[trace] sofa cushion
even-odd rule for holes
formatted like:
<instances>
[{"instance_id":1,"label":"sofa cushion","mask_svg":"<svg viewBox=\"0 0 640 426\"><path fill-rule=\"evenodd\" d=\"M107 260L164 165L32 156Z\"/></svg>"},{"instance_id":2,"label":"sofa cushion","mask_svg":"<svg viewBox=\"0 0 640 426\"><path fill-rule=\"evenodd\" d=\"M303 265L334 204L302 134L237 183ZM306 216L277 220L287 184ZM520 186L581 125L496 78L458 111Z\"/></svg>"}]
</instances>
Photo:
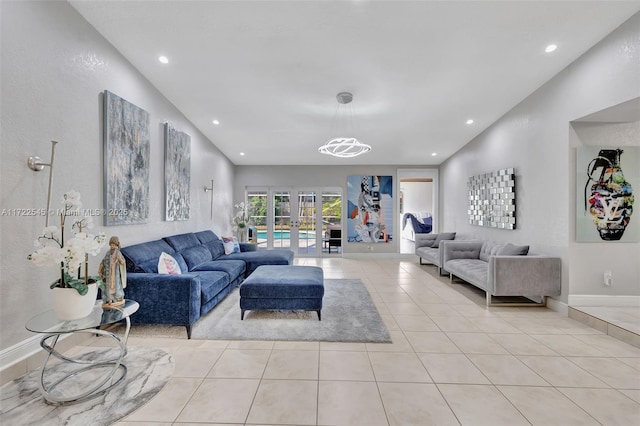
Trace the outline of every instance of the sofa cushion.
<instances>
[{"instance_id":1,"label":"sofa cushion","mask_svg":"<svg viewBox=\"0 0 640 426\"><path fill-rule=\"evenodd\" d=\"M431 246L431 247L435 248L439 248L440 241L447 240L454 240L457 233L453 232L448 232L450 233L439 233L435 240Z\"/></svg>"},{"instance_id":2,"label":"sofa cushion","mask_svg":"<svg viewBox=\"0 0 640 426\"><path fill-rule=\"evenodd\" d=\"M489 262L489 260L492 255L496 255L497 251L504 245L489 241L485 241L482 245L480 250L479 259L486 262Z\"/></svg>"},{"instance_id":3,"label":"sofa cushion","mask_svg":"<svg viewBox=\"0 0 640 426\"><path fill-rule=\"evenodd\" d=\"M213 232L208 230L195 233L196 236L203 245L207 247L211 254L214 260L221 256L225 254L223 243L221 239Z\"/></svg>"},{"instance_id":4,"label":"sofa cushion","mask_svg":"<svg viewBox=\"0 0 640 426\"><path fill-rule=\"evenodd\" d=\"M182 273L181 269L178 263L175 258L168 254L164 252L162 252L158 262L157 268L159 274L165 274L176 275Z\"/></svg>"},{"instance_id":5,"label":"sofa cushion","mask_svg":"<svg viewBox=\"0 0 640 426\"><path fill-rule=\"evenodd\" d=\"M210 230L207 230L203 231L197 232L194 234L202 244L206 244L213 241L218 240L220 240L220 237L212 231Z\"/></svg>"},{"instance_id":6,"label":"sofa cushion","mask_svg":"<svg viewBox=\"0 0 640 426\"><path fill-rule=\"evenodd\" d=\"M176 252L180 252L188 248L201 245L200 241L198 239L195 234L191 233L184 233L163 238Z\"/></svg>"},{"instance_id":7,"label":"sofa cushion","mask_svg":"<svg viewBox=\"0 0 640 426\"><path fill-rule=\"evenodd\" d=\"M213 242L208 244L207 246L211 253L213 259L217 259L221 256L225 255L224 245L222 241L223 240L217 240Z\"/></svg>"},{"instance_id":8,"label":"sofa cushion","mask_svg":"<svg viewBox=\"0 0 640 426\"><path fill-rule=\"evenodd\" d=\"M488 263L479 259L452 259L445 263L444 268L451 273L480 288L485 290L487 289L488 273Z\"/></svg>"},{"instance_id":9,"label":"sofa cushion","mask_svg":"<svg viewBox=\"0 0 640 426\"><path fill-rule=\"evenodd\" d=\"M230 281L228 274L220 271L202 271L193 273L200 278L201 286L201 290L202 304L203 304L212 299L229 285Z\"/></svg>"},{"instance_id":10,"label":"sofa cushion","mask_svg":"<svg viewBox=\"0 0 640 426\"><path fill-rule=\"evenodd\" d=\"M293 261L294 253L292 250L286 249L271 249L269 250L260 250L249 252L232 253L224 258L227 259L235 259L243 260L246 264L246 268L245 275L248 276L259 266L264 265L291 265Z\"/></svg>"},{"instance_id":11,"label":"sofa cushion","mask_svg":"<svg viewBox=\"0 0 640 426\"><path fill-rule=\"evenodd\" d=\"M128 272L136 272L157 273L158 261L162 252L165 252L173 256L175 251L165 240L155 240L122 248L121 251L126 261Z\"/></svg>"},{"instance_id":12,"label":"sofa cushion","mask_svg":"<svg viewBox=\"0 0 640 426\"><path fill-rule=\"evenodd\" d=\"M193 270L199 265L205 262L211 261L212 257L211 253L208 248L203 245L199 245L192 247L188 248L180 252L186 263L189 271Z\"/></svg>"},{"instance_id":13,"label":"sofa cushion","mask_svg":"<svg viewBox=\"0 0 640 426\"><path fill-rule=\"evenodd\" d=\"M218 259L202 263L197 266L192 270L193 272L206 271L219 271L227 273L230 277L230 281L235 281L236 278L240 277L244 277L246 265L244 261L239 260Z\"/></svg>"},{"instance_id":14,"label":"sofa cushion","mask_svg":"<svg viewBox=\"0 0 640 426\"><path fill-rule=\"evenodd\" d=\"M529 245L518 246L508 243L501 247L497 250L496 255L508 256L527 255L529 251Z\"/></svg>"}]
</instances>

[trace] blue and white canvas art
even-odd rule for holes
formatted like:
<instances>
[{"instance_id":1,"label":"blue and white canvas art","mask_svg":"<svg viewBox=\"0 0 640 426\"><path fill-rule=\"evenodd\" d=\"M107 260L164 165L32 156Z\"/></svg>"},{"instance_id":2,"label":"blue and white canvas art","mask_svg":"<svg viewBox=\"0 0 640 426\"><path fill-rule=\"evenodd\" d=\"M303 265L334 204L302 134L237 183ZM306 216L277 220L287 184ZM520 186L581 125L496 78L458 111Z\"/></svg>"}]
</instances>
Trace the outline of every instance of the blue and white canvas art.
<instances>
[{"instance_id":1,"label":"blue and white canvas art","mask_svg":"<svg viewBox=\"0 0 640 426\"><path fill-rule=\"evenodd\" d=\"M149 175L150 153L150 124L148 112L108 91L104 91L104 186L105 226L147 223L149 216Z\"/></svg>"},{"instance_id":2,"label":"blue and white canvas art","mask_svg":"<svg viewBox=\"0 0 640 426\"><path fill-rule=\"evenodd\" d=\"M393 218L393 176L347 176L347 193L348 215L347 230L348 242L371 243L387 243L392 240Z\"/></svg>"},{"instance_id":3,"label":"blue and white canvas art","mask_svg":"<svg viewBox=\"0 0 640 426\"><path fill-rule=\"evenodd\" d=\"M166 221L186 220L190 219L190 136L183 132L177 130L167 123L165 125L165 217Z\"/></svg>"}]
</instances>

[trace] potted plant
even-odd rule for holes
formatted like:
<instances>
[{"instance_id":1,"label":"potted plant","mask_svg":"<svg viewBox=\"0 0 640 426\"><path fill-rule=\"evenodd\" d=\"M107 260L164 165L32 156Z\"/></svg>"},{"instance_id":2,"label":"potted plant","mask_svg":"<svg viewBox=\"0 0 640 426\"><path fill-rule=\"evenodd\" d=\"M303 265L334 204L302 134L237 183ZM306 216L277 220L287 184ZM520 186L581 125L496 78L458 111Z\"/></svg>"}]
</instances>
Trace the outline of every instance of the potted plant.
<instances>
[{"instance_id":1,"label":"potted plant","mask_svg":"<svg viewBox=\"0 0 640 426\"><path fill-rule=\"evenodd\" d=\"M249 213L249 207L246 203L242 202L234 205L237 210L232 222L233 226L233 230L237 233L238 240L241 242L246 242L246 236L248 224L250 218Z\"/></svg>"},{"instance_id":2,"label":"potted plant","mask_svg":"<svg viewBox=\"0 0 640 426\"><path fill-rule=\"evenodd\" d=\"M93 228L92 217L83 214L79 193L72 190L64 194L62 201L63 208L59 210L60 226L49 226L44 229L42 234L35 241L36 250L27 257L38 266L60 265L60 275L50 286L53 291L53 306L58 317L62 320L71 320L81 318L89 314L93 308L97 297L97 290L102 278L98 276L88 276L88 255L96 256L105 244L105 233L94 235L87 233L83 230ZM65 229L67 218L71 218L71 229L73 237L65 240Z\"/></svg>"}]
</instances>

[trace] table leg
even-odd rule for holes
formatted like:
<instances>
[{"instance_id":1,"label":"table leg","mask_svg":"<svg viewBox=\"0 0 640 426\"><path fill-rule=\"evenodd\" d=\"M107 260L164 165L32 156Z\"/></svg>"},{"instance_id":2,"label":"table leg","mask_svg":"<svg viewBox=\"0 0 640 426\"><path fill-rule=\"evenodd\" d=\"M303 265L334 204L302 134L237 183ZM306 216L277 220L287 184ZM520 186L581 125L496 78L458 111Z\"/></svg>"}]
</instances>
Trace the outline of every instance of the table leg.
<instances>
[{"instance_id":1,"label":"table leg","mask_svg":"<svg viewBox=\"0 0 640 426\"><path fill-rule=\"evenodd\" d=\"M113 333L105 330L97 330L93 329L76 331L107 336L113 338L118 345L119 351L114 358L110 359L94 361L68 357L55 350L60 334L52 334L44 336L41 341L41 346L48 354L43 364L39 386L46 402L56 405L62 405L78 403L102 395L120 383L126 375L127 369L122 360L127 352L126 345L130 328L130 321L127 316L125 333L122 339ZM92 386L80 393L71 395L56 395L54 391L56 387L70 379L88 371L100 368L110 368L110 370L96 380ZM81 364L87 364L87 366L74 371L50 384L45 384L45 376L52 371L46 368L52 356L66 363ZM105 386L114 376L119 369L122 374L113 382ZM46 342L53 337L52 344Z\"/></svg>"}]
</instances>

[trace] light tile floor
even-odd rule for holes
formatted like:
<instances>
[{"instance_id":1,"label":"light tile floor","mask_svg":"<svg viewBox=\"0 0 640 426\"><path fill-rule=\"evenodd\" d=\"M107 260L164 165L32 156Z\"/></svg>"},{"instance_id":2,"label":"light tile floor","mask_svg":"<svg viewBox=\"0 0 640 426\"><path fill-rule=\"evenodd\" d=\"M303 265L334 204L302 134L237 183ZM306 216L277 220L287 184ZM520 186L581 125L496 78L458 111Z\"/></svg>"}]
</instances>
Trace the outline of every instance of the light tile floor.
<instances>
[{"instance_id":1,"label":"light tile floor","mask_svg":"<svg viewBox=\"0 0 640 426\"><path fill-rule=\"evenodd\" d=\"M116 425L259 424L304 425L640 425L640 349L620 341L595 329L545 308L533 307L486 307L484 293L468 285L449 282L447 277L439 277L434 266L421 266L413 259L356 260L335 259L298 259L296 263L323 266L326 278L360 278L366 284L393 338L393 344L375 344L307 342L216 341L146 338L131 338L128 344L159 347L171 353L176 363L175 374L167 386L150 402ZM90 346L100 346L99 339Z\"/></svg>"}]
</instances>

